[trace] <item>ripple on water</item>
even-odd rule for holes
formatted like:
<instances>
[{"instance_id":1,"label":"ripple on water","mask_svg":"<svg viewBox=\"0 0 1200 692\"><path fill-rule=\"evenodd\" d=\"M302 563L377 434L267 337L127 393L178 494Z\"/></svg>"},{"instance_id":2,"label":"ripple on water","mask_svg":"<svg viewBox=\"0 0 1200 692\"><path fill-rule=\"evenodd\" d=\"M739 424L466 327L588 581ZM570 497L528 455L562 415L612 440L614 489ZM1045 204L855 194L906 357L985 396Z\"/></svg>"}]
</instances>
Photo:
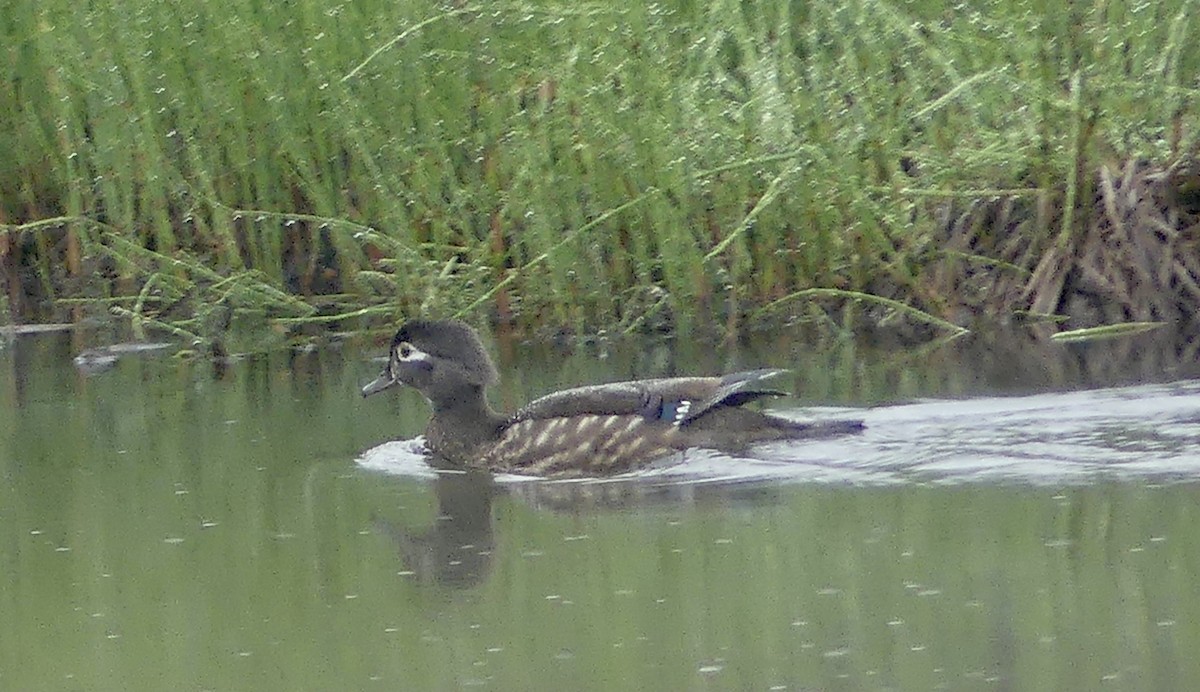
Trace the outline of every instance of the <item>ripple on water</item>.
<instances>
[{"instance_id":1,"label":"ripple on water","mask_svg":"<svg viewBox=\"0 0 1200 692\"><path fill-rule=\"evenodd\" d=\"M948 483L1011 482L1039 484L1083 484L1112 479L1168 481L1200 478L1200 381L1012 397L923 401L850 413L863 416L868 427L863 434L827 440L774 443L757 446L741 457L708 450L691 450L666 459L650 468L605 479L542 480L510 475L497 476L497 481L506 484L529 483L584 486L600 484L711 485L793 482L861 485L918 482ZM397 475L433 477L438 473L425 462L422 439L386 443L365 452L358 462L363 468ZM776 413L813 418L832 414L808 410Z\"/></svg>"}]
</instances>

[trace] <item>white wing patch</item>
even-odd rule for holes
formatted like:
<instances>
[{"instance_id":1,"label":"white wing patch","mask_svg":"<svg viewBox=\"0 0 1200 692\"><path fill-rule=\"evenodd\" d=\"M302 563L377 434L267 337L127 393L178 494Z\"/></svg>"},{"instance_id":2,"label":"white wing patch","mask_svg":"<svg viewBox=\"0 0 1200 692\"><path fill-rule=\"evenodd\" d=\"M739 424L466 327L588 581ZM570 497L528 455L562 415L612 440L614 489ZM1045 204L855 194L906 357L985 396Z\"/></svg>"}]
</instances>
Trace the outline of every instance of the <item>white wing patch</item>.
<instances>
[{"instance_id":1,"label":"white wing patch","mask_svg":"<svg viewBox=\"0 0 1200 692\"><path fill-rule=\"evenodd\" d=\"M690 409L692 402L687 399L680 401L676 409L674 419L674 423L676 426L680 426Z\"/></svg>"}]
</instances>

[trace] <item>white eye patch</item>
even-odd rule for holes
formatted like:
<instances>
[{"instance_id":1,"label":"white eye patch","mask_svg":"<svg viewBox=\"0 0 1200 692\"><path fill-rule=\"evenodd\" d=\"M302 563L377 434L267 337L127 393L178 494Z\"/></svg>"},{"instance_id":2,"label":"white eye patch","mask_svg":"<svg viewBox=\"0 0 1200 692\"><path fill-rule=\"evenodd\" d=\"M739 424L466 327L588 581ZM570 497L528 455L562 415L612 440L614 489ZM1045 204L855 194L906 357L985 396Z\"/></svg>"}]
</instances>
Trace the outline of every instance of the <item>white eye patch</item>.
<instances>
[{"instance_id":1,"label":"white eye patch","mask_svg":"<svg viewBox=\"0 0 1200 692\"><path fill-rule=\"evenodd\" d=\"M402 342L397 345L393 351L393 355L397 361L405 363L410 362L426 361L430 360L430 355L418 349L409 342Z\"/></svg>"}]
</instances>

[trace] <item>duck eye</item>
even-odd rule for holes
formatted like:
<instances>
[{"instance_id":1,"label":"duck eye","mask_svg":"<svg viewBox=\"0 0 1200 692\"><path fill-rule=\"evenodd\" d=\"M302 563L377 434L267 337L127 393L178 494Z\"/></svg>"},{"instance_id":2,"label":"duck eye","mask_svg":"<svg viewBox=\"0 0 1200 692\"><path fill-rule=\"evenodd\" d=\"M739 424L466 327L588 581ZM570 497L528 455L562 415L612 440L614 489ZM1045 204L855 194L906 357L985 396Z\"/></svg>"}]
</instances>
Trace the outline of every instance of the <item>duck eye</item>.
<instances>
[{"instance_id":1,"label":"duck eye","mask_svg":"<svg viewBox=\"0 0 1200 692\"><path fill-rule=\"evenodd\" d=\"M415 355L416 350L409 342L403 342L397 346L397 355L403 360L407 360L411 358Z\"/></svg>"}]
</instances>

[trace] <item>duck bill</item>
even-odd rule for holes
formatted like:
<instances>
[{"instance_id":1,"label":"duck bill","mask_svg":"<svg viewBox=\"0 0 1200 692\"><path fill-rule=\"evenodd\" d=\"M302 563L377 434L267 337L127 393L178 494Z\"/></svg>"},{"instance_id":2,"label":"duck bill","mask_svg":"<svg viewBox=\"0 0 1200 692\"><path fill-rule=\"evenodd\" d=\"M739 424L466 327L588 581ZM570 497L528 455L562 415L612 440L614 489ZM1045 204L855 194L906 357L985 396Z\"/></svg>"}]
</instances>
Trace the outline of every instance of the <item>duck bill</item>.
<instances>
[{"instance_id":1,"label":"duck bill","mask_svg":"<svg viewBox=\"0 0 1200 692\"><path fill-rule=\"evenodd\" d=\"M399 383L398 380L393 379L386 369L373 381L363 387L361 391L363 397L367 397L385 390Z\"/></svg>"}]
</instances>

